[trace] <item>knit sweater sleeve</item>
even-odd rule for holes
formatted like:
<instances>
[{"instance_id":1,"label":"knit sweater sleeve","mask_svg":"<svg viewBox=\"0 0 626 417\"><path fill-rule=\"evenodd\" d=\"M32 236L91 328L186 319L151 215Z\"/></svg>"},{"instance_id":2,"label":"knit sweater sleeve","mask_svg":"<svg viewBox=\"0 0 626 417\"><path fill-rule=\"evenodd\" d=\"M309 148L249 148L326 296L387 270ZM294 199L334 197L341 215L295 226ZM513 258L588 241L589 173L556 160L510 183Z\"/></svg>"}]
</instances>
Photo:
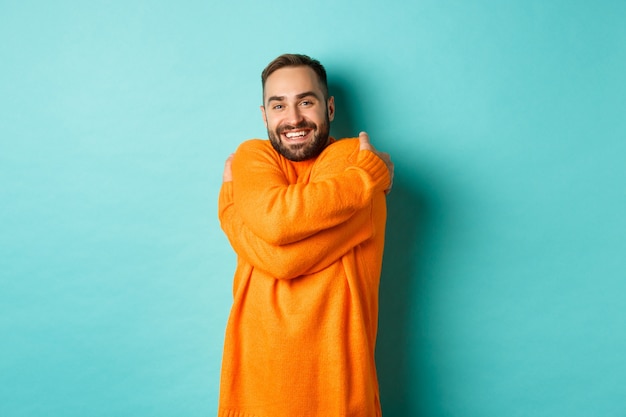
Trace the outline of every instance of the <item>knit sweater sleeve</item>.
<instances>
[{"instance_id":1,"label":"knit sweater sleeve","mask_svg":"<svg viewBox=\"0 0 626 417\"><path fill-rule=\"evenodd\" d=\"M385 190L390 180L387 168L383 161L372 152L366 150L358 151L358 140L343 140L330 145L318 159L320 164L329 167L306 183L290 183L285 176L283 161L261 141L245 141L236 152L232 166L234 190L233 194L234 202L243 221L254 234L270 244L281 245L297 242L321 231L340 225L371 202L373 194ZM347 155L346 148L350 148L351 152Z\"/></svg>"},{"instance_id":2,"label":"knit sweater sleeve","mask_svg":"<svg viewBox=\"0 0 626 417\"><path fill-rule=\"evenodd\" d=\"M222 185L219 197L219 217L221 225L233 248L238 255L254 267L259 269L278 279L290 279L300 276L315 273L329 266L352 248L369 239L374 233L371 220L371 209L360 210L357 214L345 222L311 236L304 241L283 245L275 245L265 241L248 228L236 209L233 200L233 182L227 182Z\"/></svg>"}]
</instances>

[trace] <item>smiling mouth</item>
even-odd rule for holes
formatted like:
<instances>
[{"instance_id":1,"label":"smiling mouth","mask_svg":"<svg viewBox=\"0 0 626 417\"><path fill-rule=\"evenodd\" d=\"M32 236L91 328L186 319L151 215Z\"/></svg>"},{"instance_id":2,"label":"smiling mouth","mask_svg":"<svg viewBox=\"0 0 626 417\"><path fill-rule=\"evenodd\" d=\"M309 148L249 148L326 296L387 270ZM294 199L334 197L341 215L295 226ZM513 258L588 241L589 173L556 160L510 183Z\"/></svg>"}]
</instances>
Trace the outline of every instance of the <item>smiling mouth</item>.
<instances>
[{"instance_id":1,"label":"smiling mouth","mask_svg":"<svg viewBox=\"0 0 626 417\"><path fill-rule=\"evenodd\" d=\"M312 131L308 130L292 130L294 131L283 132L283 136L287 139L291 141L298 141L302 140L308 136L308 134Z\"/></svg>"}]
</instances>

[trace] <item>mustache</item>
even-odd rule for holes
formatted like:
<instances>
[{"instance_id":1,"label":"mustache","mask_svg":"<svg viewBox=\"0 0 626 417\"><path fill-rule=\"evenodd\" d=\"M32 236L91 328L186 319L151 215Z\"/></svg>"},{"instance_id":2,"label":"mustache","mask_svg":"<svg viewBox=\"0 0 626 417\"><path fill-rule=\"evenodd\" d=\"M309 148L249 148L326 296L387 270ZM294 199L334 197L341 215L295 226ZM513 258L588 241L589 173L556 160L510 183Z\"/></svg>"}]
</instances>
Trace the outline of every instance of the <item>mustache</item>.
<instances>
[{"instance_id":1,"label":"mustache","mask_svg":"<svg viewBox=\"0 0 626 417\"><path fill-rule=\"evenodd\" d=\"M305 128L311 129L313 130L317 128L317 126L315 123L308 121L303 121L295 125L285 125L279 126L276 130L278 134L282 134L282 133L294 130L297 130Z\"/></svg>"}]
</instances>

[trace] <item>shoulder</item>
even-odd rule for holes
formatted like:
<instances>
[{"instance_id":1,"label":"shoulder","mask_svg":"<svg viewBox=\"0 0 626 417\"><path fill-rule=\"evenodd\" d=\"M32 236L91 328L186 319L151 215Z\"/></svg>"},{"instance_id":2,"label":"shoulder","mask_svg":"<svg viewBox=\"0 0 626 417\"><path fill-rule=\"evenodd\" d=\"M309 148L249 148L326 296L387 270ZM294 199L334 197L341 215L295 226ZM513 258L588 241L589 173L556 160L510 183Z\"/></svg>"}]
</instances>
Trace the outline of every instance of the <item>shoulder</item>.
<instances>
[{"instance_id":1,"label":"shoulder","mask_svg":"<svg viewBox=\"0 0 626 417\"><path fill-rule=\"evenodd\" d=\"M347 168L355 164L359 150L359 143L358 139L352 138L346 138L334 141L324 149L324 151L316 159L312 174L315 177L319 179L338 174L342 172Z\"/></svg>"},{"instance_id":2,"label":"shoulder","mask_svg":"<svg viewBox=\"0 0 626 417\"><path fill-rule=\"evenodd\" d=\"M273 150L269 140L257 139L250 139L241 143L237 148L237 152L241 151L244 152L252 151L263 152Z\"/></svg>"},{"instance_id":3,"label":"shoulder","mask_svg":"<svg viewBox=\"0 0 626 417\"><path fill-rule=\"evenodd\" d=\"M359 148L359 138L342 138L335 141L328 146L327 149L333 149L334 151L338 151L351 152Z\"/></svg>"},{"instance_id":4,"label":"shoulder","mask_svg":"<svg viewBox=\"0 0 626 417\"><path fill-rule=\"evenodd\" d=\"M326 147L320 156L320 158L324 158L328 157L335 158L344 158L348 159L359 151L359 142L358 138L342 138L344 139L335 140L329 145Z\"/></svg>"},{"instance_id":5,"label":"shoulder","mask_svg":"<svg viewBox=\"0 0 626 417\"><path fill-rule=\"evenodd\" d=\"M270 140L255 139L251 139L243 142L239 145L236 151L234 160L256 160L260 159L265 160L275 160L278 158L278 154L274 149L269 141Z\"/></svg>"}]
</instances>

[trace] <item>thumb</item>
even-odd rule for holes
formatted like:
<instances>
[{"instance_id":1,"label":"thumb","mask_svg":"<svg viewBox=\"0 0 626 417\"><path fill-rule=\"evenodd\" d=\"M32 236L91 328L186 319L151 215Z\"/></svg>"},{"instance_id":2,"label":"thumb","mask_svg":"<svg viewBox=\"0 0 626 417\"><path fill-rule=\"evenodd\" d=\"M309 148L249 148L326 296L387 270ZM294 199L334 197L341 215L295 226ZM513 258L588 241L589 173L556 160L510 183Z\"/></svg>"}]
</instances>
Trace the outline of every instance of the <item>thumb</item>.
<instances>
[{"instance_id":1,"label":"thumb","mask_svg":"<svg viewBox=\"0 0 626 417\"><path fill-rule=\"evenodd\" d=\"M231 154L227 159L225 162L223 176L223 182L228 182L232 181L232 161L234 157L234 154Z\"/></svg>"},{"instance_id":2,"label":"thumb","mask_svg":"<svg viewBox=\"0 0 626 417\"><path fill-rule=\"evenodd\" d=\"M373 150L373 148L371 144L370 145L369 135L365 132L360 132L359 136L360 150Z\"/></svg>"}]
</instances>

